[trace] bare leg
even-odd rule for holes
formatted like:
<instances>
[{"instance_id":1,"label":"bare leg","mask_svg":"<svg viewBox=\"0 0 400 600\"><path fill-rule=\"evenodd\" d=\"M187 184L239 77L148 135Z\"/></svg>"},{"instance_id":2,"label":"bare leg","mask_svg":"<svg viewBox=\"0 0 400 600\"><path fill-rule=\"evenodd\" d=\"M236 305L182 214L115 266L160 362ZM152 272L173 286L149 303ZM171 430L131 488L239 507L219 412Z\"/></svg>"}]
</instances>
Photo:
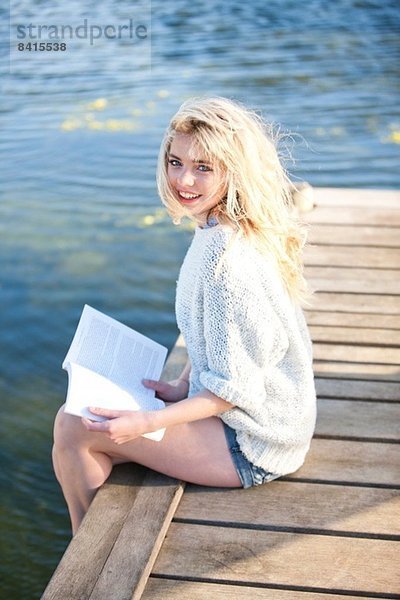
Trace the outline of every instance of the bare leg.
<instances>
[{"instance_id":1,"label":"bare leg","mask_svg":"<svg viewBox=\"0 0 400 600\"><path fill-rule=\"evenodd\" d=\"M88 432L81 422L80 418L65 414L62 407L57 416L55 424L53 456L54 469L63 491L71 517L73 533L75 533L97 490L108 477L114 464L125 462L135 462L151 468L157 471L182 480L198 484L222 487L241 487L241 483L233 463L226 441L222 422L217 416L168 428L162 440L157 442L141 437L129 443L117 445L104 435L99 433Z\"/></svg>"}]
</instances>

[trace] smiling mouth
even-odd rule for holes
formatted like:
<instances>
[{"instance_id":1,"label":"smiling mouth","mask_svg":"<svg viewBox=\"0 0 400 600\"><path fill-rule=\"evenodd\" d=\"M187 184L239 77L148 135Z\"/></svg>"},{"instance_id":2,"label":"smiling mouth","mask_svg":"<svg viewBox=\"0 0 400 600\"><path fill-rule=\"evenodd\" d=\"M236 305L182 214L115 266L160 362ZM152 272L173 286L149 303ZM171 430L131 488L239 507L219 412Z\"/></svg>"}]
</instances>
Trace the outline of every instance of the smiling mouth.
<instances>
[{"instance_id":1,"label":"smiling mouth","mask_svg":"<svg viewBox=\"0 0 400 600\"><path fill-rule=\"evenodd\" d=\"M177 191L178 195L180 199L183 203L190 203L195 201L199 199L201 196L200 194L195 194L187 192L185 192Z\"/></svg>"}]
</instances>

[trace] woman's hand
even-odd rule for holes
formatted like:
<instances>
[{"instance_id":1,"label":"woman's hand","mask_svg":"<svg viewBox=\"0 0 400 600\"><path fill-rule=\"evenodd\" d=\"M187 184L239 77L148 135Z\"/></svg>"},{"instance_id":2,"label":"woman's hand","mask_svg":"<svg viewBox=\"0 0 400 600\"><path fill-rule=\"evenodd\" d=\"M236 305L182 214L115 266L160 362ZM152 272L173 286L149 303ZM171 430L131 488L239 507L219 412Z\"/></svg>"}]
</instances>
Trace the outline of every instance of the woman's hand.
<instances>
[{"instance_id":1,"label":"woman's hand","mask_svg":"<svg viewBox=\"0 0 400 600\"><path fill-rule=\"evenodd\" d=\"M162 380L158 381L145 379L142 382L145 387L155 390L157 397L168 402L176 402L187 398L189 387L189 381L182 379L178 379L167 382Z\"/></svg>"},{"instance_id":2,"label":"woman's hand","mask_svg":"<svg viewBox=\"0 0 400 600\"><path fill-rule=\"evenodd\" d=\"M102 433L118 445L126 443L135 439L146 433L152 432L150 418L151 413L147 411L121 411L89 407L91 413L104 417L108 420L99 422L82 417L82 421L87 430L89 431Z\"/></svg>"}]
</instances>

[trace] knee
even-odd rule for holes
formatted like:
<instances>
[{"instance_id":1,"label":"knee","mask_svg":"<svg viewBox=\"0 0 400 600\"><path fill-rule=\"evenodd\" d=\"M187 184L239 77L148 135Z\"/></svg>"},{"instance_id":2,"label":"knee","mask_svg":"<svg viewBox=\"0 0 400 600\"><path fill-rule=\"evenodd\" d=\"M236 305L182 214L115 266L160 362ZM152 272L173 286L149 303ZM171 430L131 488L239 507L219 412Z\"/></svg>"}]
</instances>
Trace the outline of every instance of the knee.
<instances>
[{"instance_id":1,"label":"knee","mask_svg":"<svg viewBox=\"0 0 400 600\"><path fill-rule=\"evenodd\" d=\"M56 416L54 424L54 446L61 450L75 445L82 434L81 433L83 426L80 418L66 413L64 411L65 404L59 410Z\"/></svg>"}]
</instances>

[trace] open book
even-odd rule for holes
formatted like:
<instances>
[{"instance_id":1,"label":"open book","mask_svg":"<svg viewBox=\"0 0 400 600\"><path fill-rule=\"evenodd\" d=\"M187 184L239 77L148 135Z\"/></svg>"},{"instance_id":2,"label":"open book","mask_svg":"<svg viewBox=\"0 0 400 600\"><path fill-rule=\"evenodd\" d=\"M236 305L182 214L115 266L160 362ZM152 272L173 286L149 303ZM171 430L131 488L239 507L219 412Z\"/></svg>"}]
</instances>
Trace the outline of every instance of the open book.
<instances>
[{"instance_id":1,"label":"open book","mask_svg":"<svg viewBox=\"0 0 400 600\"><path fill-rule=\"evenodd\" d=\"M155 392L142 384L142 378L159 380L167 354L167 348L89 306L85 305L72 342L62 366L68 373L69 378L65 412L79 416L84 416L92 420L103 421L103 417L90 413L88 406L118 410L156 410L166 406L162 400L155 398ZM151 439L159 441L163 436L164 430L144 434Z\"/></svg>"}]
</instances>

